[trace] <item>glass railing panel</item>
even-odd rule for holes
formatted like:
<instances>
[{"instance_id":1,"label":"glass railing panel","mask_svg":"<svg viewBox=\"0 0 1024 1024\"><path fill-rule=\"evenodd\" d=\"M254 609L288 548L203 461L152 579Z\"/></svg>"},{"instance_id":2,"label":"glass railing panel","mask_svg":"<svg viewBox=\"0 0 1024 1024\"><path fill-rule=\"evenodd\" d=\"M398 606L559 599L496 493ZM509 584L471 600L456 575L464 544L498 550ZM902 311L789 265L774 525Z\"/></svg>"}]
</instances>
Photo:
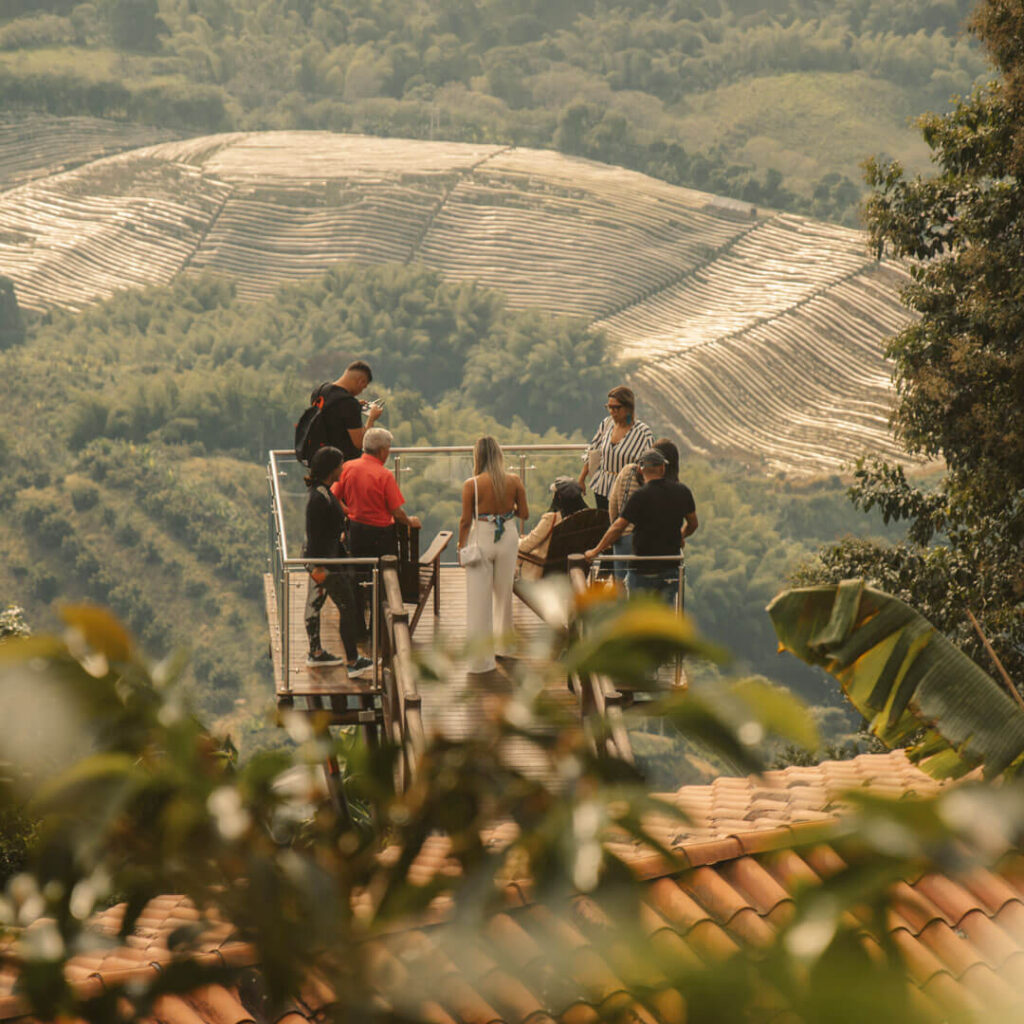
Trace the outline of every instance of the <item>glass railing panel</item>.
<instances>
[{"instance_id":1,"label":"glass railing panel","mask_svg":"<svg viewBox=\"0 0 1024 1024\"><path fill-rule=\"evenodd\" d=\"M287 558L297 558L301 557L305 531L305 509L308 493L304 480L307 470L294 457L293 453L279 452L275 461L277 469L277 493L280 503L284 528L283 549Z\"/></svg>"},{"instance_id":2,"label":"glass railing panel","mask_svg":"<svg viewBox=\"0 0 1024 1024\"><path fill-rule=\"evenodd\" d=\"M472 452L470 446L446 448L395 448L388 466L396 473L409 513L419 516L423 524L421 549L428 545L438 531L446 529L456 532L461 511L461 492L464 481L472 475ZM577 477L580 471L584 446L509 446L504 449L508 470L523 475L530 509L529 529L551 504L551 484L557 476ZM283 529L282 548L286 558L296 559L301 557L305 525L304 520L307 491L304 482L305 468L298 463L290 451L274 452L276 472L276 499L280 508L280 533ZM445 560L453 557L453 547Z\"/></svg>"},{"instance_id":3,"label":"glass railing panel","mask_svg":"<svg viewBox=\"0 0 1024 1024\"><path fill-rule=\"evenodd\" d=\"M418 516L422 522L420 549L424 551L438 531L445 529L457 534L458 522L461 512L461 487L472 471L472 452L419 452L406 449L393 456L389 464L396 474L402 493L406 500L405 509L409 514ZM454 542L445 554L445 561L454 559Z\"/></svg>"},{"instance_id":4,"label":"glass railing panel","mask_svg":"<svg viewBox=\"0 0 1024 1024\"><path fill-rule=\"evenodd\" d=\"M461 512L461 493L463 484L472 474L472 451L446 451L403 449L396 451L392 468L396 469L408 512L420 517L423 523L421 548L429 542L439 530L448 529L457 534L458 522ZM582 448L555 451L511 447L504 448L507 469L523 476L530 510L528 528L532 527L551 503L550 485L557 476L579 476L582 456ZM452 557L453 547L446 555L446 561Z\"/></svg>"}]
</instances>

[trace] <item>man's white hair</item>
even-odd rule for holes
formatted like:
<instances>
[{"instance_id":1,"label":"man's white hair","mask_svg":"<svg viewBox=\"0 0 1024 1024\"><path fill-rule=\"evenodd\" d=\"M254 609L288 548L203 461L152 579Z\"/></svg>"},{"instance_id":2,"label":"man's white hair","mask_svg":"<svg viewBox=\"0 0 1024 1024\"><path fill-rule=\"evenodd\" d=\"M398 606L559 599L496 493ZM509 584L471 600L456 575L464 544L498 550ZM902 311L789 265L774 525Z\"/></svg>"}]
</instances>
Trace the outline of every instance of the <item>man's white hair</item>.
<instances>
[{"instance_id":1,"label":"man's white hair","mask_svg":"<svg viewBox=\"0 0 1024 1024\"><path fill-rule=\"evenodd\" d=\"M393 436L391 432L384 428L378 427L374 427L366 430L363 439L363 451L372 454L376 454L391 447L393 443Z\"/></svg>"}]
</instances>

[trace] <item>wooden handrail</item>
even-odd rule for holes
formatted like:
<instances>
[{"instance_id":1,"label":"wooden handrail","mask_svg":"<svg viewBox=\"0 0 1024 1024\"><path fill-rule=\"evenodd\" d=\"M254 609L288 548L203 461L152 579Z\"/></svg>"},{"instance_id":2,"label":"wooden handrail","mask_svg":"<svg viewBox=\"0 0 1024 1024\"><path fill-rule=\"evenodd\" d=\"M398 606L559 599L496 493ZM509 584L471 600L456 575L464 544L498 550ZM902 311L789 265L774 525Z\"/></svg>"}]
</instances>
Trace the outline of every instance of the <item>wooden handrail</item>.
<instances>
[{"instance_id":1,"label":"wooden handrail","mask_svg":"<svg viewBox=\"0 0 1024 1024\"><path fill-rule=\"evenodd\" d=\"M447 547L453 537L453 532L449 530L443 530L438 532L426 552L420 555L419 562L420 566L426 566L437 560Z\"/></svg>"},{"instance_id":2,"label":"wooden handrail","mask_svg":"<svg viewBox=\"0 0 1024 1024\"><path fill-rule=\"evenodd\" d=\"M631 764L636 762L622 713L622 696L604 675L587 674L578 676L581 713L584 719L593 716L600 725L604 748L609 755ZM579 594L587 590L586 560L581 553L568 556L568 573L574 593ZM592 747L597 749L597 737L590 736ZM579 629L578 622L573 621L569 627L575 630Z\"/></svg>"},{"instance_id":3,"label":"wooden handrail","mask_svg":"<svg viewBox=\"0 0 1024 1024\"><path fill-rule=\"evenodd\" d=\"M417 686L408 613L403 602L398 572L398 559L394 556L383 556L380 561L384 595L384 621L388 634L388 649L396 699L396 720L406 768L405 785L409 785L415 778L425 745L421 713L421 701Z\"/></svg>"}]
</instances>

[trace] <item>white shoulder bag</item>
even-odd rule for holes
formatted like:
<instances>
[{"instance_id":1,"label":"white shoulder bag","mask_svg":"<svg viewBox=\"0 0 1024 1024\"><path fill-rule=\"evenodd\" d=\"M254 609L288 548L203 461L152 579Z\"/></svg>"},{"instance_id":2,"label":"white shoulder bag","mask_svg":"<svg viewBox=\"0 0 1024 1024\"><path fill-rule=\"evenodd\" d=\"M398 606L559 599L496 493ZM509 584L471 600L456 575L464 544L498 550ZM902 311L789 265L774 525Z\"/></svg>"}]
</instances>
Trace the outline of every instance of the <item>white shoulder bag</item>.
<instances>
[{"instance_id":1,"label":"white shoulder bag","mask_svg":"<svg viewBox=\"0 0 1024 1024\"><path fill-rule=\"evenodd\" d=\"M474 511L473 520L467 542L459 551L459 562L462 567L470 567L480 564L483 560L483 555L477 540L478 520L478 488L476 475L473 479L474 487Z\"/></svg>"}]
</instances>

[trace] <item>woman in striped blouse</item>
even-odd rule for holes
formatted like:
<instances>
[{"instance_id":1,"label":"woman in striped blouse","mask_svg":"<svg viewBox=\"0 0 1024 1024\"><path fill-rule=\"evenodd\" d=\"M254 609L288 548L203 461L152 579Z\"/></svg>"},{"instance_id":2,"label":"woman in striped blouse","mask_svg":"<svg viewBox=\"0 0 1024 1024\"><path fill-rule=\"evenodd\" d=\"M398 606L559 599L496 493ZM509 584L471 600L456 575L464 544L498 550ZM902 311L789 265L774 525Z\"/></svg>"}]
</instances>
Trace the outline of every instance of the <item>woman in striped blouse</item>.
<instances>
[{"instance_id":1,"label":"woman in striped blouse","mask_svg":"<svg viewBox=\"0 0 1024 1024\"><path fill-rule=\"evenodd\" d=\"M610 414L603 420L589 446L588 455L578 481L585 493L588 474L593 476L591 483L597 508L607 510L609 493L616 477L623 467L636 461L653 444L653 433L646 424L635 419L635 400L633 390L624 386L617 386L608 393L607 409Z\"/></svg>"}]
</instances>

